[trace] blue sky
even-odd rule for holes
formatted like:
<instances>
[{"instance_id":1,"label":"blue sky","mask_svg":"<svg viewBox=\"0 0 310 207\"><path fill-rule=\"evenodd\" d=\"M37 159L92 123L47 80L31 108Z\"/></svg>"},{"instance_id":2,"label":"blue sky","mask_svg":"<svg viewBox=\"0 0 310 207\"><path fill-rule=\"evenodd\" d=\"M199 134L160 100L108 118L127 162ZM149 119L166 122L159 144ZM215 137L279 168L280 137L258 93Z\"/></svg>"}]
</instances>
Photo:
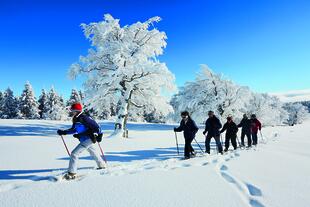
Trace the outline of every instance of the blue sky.
<instances>
[{"instance_id":1,"label":"blue sky","mask_svg":"<svg viewBox=\"0 0 310 207\"><path fill-rule=\"evenodd\" d=\"M9 86L19 95L22 90L25 82L29 80L35 89L37 96L42 88L49 89L52 84L60 94L68 96L72 88L81 88L81 79L72 81L67 78L67 72L70 65L78 60L79 55L85 55L90 45L83 35L80 24L101 21L104 13L109 13L116 18L120 19L122 25L130 24L138 21L143 21L153 16L161 16L163 21L156 25L158 29L166 32L168 37L168 45L164 54L160 59L167 63L168 67L176 76L176 82L179 87L187 81L193 80L200 64L206 64L215 71L222 73L239 84L248 86L252 89L259 92L277 92L310 88L310 1L302 0L203 0L198 1L172 0L146 0L142 1L116 0L92 0L84 1L76 0L64 1L0 0L0 66L1 76L0 87L2 91Z\"/></svg>"}]
</instances>

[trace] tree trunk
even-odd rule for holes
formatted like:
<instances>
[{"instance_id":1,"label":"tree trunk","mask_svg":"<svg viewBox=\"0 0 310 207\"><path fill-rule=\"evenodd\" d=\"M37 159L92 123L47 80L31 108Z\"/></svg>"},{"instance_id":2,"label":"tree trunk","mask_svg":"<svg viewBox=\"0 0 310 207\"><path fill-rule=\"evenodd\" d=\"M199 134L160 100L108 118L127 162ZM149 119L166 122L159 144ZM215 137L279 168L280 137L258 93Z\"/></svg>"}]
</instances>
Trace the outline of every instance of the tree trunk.
<instances>
[{"instance_id":1,"label":"tree trunk","mask_svg":"<svg viewBox=\"0 0 310 207\"><path fill-rule=\"evenodd\" d=\"M124 100L121 104L121 107L118 113L118 117L116 122L115 125L115 130L114 134L116 134L121 133L124 138L128 137L127 123L128 119L128 113L130 106L133 90L132 90L124 92L124 97L123 95Z\"/></svg>"}]
</instances>

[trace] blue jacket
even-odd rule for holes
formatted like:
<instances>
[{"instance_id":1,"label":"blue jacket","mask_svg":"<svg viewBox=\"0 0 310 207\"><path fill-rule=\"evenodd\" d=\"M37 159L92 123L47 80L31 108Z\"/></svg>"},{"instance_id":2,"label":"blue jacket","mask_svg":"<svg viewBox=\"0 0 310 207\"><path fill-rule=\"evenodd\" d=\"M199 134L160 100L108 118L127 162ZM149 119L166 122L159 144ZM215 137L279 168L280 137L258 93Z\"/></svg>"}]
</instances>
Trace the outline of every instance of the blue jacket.
<instances>
[{"instance_id":1,"label":"blue jacket","mask_svg":"<svg viewBox=\"0 0 310 207\"><path fill-rule=\"evenodd\" d=\"M87 131L86 125L85 127L82 123L78 122L75 122L77 123L74 123L70 129L66 130L66 133L69 134L79 134L79 141L82 142L88 139L90 139L90 136L84 133Z\"/></svg>"},{"instance_id":2,"label":"blue jacket","mask_svg":"<svg viewBox=\"0 0 310 207\"><path fill-rule=\"evenodd\" d=\"M185 140L186 139L194 139L195 137L196 132L197 134L198 128L195 122L190 118L189 117L186 123L185 122L183 119L180 123L180 126L174 130L178 132L184 131L183 132Z\"/></svg>"},{"instance_id":3,"label":"blue jacket","mask_svg":"<svg viewBox=\"0 0 310 207\"><path fill-rule=\"evenodd\" d=\"M73 124L71 128L67 130L66 131L67 134L78 134L80 142L82 142L94 136L94 133L100 134L101 132L102 134L100 126L91 118L88 116L82 113L75 117L73 117Z\"/></svg>"}]
</instances>

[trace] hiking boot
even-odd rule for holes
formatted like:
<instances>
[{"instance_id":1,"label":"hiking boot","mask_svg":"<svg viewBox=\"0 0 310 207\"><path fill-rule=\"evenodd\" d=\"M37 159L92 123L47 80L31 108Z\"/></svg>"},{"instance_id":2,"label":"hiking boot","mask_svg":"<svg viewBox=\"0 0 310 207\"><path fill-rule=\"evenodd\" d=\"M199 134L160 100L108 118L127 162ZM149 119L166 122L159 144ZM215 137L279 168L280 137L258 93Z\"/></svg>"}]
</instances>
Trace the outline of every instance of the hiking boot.
<instances>
[{"instance_id":1,"label":"hiking boot","mask_svg":"<svg viewBox=\"0 0 310 207\"><path fill-rule=\"evenodd\" d=\"M191 158L196 156L196 153L195 152L191 152L190 155Z\"/></svg>"},{"instance_id":2,"label":"hiking boot","mask_svg":"<svg viewBox=\"0 0 310 207\"><path fill-rule=\"evenodd\" d=\"M67 173L62 177L67 180L72 180L76 178L76 173L73 173L69 172Z\"/></svg>"},{"instance_id":3,"label":"hiking boot","mask_svg":"<svg viewBox=\"0 0 310 207\"><path fill-rule=\"evenodd\" d=\"M184 156L183 160L187 160L191 158L187 156Z\"/></svg>"},{"instance_id":4,"label":"hiking boot","mask_svg":"<svg viewBox=\"0 0 310 207\"><path fill-rule=\"evenodd\" d=\"M226 148L225 147L224 152L227 152L229 150Z\"/></svg>"}]
</instances>

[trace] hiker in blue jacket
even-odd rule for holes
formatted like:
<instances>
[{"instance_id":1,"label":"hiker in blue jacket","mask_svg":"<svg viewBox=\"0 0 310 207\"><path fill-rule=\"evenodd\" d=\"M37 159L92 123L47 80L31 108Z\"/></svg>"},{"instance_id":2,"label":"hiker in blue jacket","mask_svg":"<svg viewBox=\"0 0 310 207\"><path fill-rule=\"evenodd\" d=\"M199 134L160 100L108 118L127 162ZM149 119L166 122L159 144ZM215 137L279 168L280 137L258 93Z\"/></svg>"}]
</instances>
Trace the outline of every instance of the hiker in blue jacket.
<instances>
[{"instance_id":1,"label":"hiker in blue jacket","mask_svg":"<svg viewBox=\"0 0 310 207\"><path fill-rule=\"evenodd\" d=\"M57 130L58 135L62 135L73 134L74 137L79 139L80 142L75 149L71 152L69 165L68 171L64 176L65 179L73 179L76 177L78 160L79 158L79 154L86 150L87 150L97 163L98 169L102 169L105 167L102 158L96 150L94 144L97 140L102 138L102 134L99 125L95 121L85 114L82 113L82 106L80 103L76 103L71 106L71 115L73 116L72 120L73 124L71 128L66 130ZM97 135L93 134L96 133Z\"/></svg>"}]
</instances>

